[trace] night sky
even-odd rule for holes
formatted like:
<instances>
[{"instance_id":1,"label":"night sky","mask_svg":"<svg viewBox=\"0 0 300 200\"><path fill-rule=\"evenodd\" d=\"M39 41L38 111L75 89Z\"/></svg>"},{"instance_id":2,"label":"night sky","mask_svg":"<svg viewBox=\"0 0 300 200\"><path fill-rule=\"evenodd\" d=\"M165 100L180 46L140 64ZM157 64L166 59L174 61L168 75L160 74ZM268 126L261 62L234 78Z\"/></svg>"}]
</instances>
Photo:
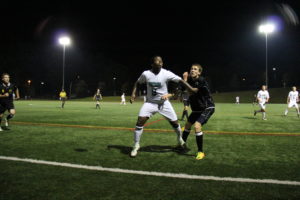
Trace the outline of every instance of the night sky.
<instances>
[{"instance_id":1,"label":"night sky","mask_svg":"<svg viewBox=\"0 0 300 200\"><path fill-rule=\"evenodd\" d=\"M99 1L99 5L83 1L79 3L64 1L59 3L45 2L4 5L1 7L0 58L0 72L7 72L11 74L13 81L22 86L30 78L38 96L43 93L54 93L60 90L62 78L62 48L57 41L59 36L65 33L71 37L72 45L66 49L66 85L83 79L87 85L87 89L92 93L100 84L105 94L109 95L113 89L113 77L116 77L116 89L118 94L123 90L129 93L134 82L143 71L149 68L150 58L154 55L161 55L166 68L179 75L188 70L192 63L200 63L204 68L204 73L211 85L213 91L225 91L251 89L255 89L264 83L265 59L265 36L258 33L258 25L268 18L274 19L278 25L278 30L268 37L270 87L281 87L283 81L290 85L300 85L299 78L300 72L299 68L300 32L299 26L284 18L278 7L284 4L290 6L300 16L300 4L295 1L279 1L263 0L261 1L106 1ZM39 87L40 82L46 82L42 91ZM276 71L271 70L276 67Z\"/></svg>"}]
</instances>

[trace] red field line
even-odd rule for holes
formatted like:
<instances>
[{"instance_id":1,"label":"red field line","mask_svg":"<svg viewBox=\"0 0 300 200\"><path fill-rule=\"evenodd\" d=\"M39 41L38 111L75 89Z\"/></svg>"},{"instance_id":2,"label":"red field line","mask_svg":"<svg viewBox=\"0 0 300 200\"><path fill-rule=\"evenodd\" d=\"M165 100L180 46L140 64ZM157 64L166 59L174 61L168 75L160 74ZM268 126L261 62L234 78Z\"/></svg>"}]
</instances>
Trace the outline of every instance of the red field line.
<instances>
[{"instance_id":1,"label":"red field line","mask_svg":"<svg viewBox=\"0 0 300 200\"><path fill-rule=\"evenodd\" d=\"M13 124L20 125L31 125L49 127L63 127L80 128L99 129L118 130L124 130L133 131L134 129L135 128L119 127L109 127L101 126L81 125L63 124L45 123L25 122L19 122L15 121L11 123ZM267 136L300 136L300 133L265 133L245 132L235 132L217 131L205 131L205 134L222 135L248 135ZM174 132L174 130L170 129L144 129L144 131L149 132Z\"/></svg>"},{"instance_id":2,"label":"red field line","mask_svg":"<svg viewBox=\"0 0 300 200\"><path fill-rule=\"evenodd\" d=\"M160 118L160 119L146 123L144 126L145 127L146 127L152 124L157 123L163 120L165 120L165 118Z\"/></svg>"}]
</instances>

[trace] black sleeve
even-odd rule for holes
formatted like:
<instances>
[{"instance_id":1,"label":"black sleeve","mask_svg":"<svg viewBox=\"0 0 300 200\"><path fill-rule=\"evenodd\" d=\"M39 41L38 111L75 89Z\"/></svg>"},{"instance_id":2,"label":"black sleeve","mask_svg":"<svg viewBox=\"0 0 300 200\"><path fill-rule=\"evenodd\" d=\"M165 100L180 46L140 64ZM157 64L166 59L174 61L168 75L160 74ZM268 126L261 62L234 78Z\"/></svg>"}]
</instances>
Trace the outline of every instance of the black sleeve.
<instances>
[{"instance_id":1,"label":"black sleeve","mask_svg":"<svg viewBox=\"0 0 300 200\"><path fill-rule=\"evenodd\" d=\"M198 86L199 91L197 91L203 94L201 95L206 95L204 96L210 95L209 85L208 84L206 80L202 77L201 76L199 87Z\"/></svg>"}]
</instances>

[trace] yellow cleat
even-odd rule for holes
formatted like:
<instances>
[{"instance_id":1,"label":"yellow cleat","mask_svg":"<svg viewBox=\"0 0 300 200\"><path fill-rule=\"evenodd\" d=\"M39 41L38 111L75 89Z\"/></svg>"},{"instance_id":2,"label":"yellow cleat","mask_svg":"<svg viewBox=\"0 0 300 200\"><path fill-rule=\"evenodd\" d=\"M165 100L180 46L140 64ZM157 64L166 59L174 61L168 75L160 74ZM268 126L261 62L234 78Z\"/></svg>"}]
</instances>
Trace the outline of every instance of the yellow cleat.
<instances>
[{"instance_id":1,"label":"yellow cleat","mask_svg":"<svg viewBox=\"0 0 300 200\"><path fill-rule=\"evenodd\" d=\"M204 158L205 156L206 155L202 152L198 152L196 156L196 160L200 160Z\"/></svg>"}]
</instances>

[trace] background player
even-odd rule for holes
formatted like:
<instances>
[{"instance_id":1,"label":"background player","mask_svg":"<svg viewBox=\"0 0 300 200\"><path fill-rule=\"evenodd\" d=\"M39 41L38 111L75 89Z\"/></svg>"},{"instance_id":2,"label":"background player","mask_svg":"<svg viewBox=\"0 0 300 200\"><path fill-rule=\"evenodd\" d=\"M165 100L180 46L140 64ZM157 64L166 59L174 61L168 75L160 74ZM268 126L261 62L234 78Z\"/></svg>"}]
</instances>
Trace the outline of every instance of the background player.
<instances>
[{"instance_id":1,"label":"background player","mask_svg":"<svg viewBox=\"0 0 300 200\"><path fill-rule=\"evenodd\" d=\"M16 113L13 101L13 94L15 93L16 96L15 99L19 99L20 97L18 88L14 85L15 84L10 83L10 78L9 74L5 73L1 76L0 95L0 125L4 112L7 110L9 113L5 119L4 117L5 123L5 127L8 131L9 120L13 118ZM0 127L0 131L2 131L1 125Z\"/></svg>"},{"instance_id":2,"label":"background player","mask_svg":"<svg viewBox=\"0 0 300 200\"><path fill-rule=\"evenodd\" d=\"M189 94L187 90L186 89L182 92L181 96L184 107L181 119L182 122L184 119L185 116L187 120L188 119L188 115L189 103Z\"/></svg>"},{"instance_id":3,"label":"background player","mask_svg":"<svg viewBox=\"0 0 300 200\"><path fill-rule=\"evenodd\" d=\"M151 63L152 69L150 70L144 71L135 84L132 93L130 101L132 103L135 99L136 95L136 91L138 84L147 83L147 101L145 102L140 110L134 133L134 144L133 149L131 152L131 157L135 157L140 147L140 139L143 132L143 128L145 123L150 117L158 112L162 115L167 118L174 129L177 135L177 140L179 145L185 144L181 137L182 134L180 126L178 122L177 116L171 104L168 99L174 95L168 93L167 85L168 81L181 82L192 91L192 88L178 76L171 72L167 70L162 68L163 64L162 58L160 56L156 56L152 58Z\"/></svg>"},{"instance_id":4,"label":"background player","mask_svg":"<svg viewBox=\"0 0 300 200\"><path fill-rule=\"evenodd\" d=\"M236 96L236 104L239 104L240 97L238 96Z\"/></svg>"},{"instance_id":5,"label":"background player","mask_svg":"<svg viewBox=\"0 0 300 200\"><path fill-rule=\"evenodd\" d=\"M65 102L67 98L67 95L65 91L64 90L63 88L59 95L60 97L60 99L62 102L61 108L64 108Z\"/></svg>"},{"instance_id":6,"label":"background player","mask_svg":"<svg viewBox=\"0 0 300 200\"><path fill-rule=\"evenodd\" d=\"M292 88L292 91L289 92L287 99L287 103L288 105L285 111L284 115L287 116L288 112L288 109L294 107L295 107L297 112L297 114L298 118L300 114L299 113L299 108L297 102L299 102L299 94L296 87L294 85Z\"/></svg>"},{"instance_id":7,"label":"background player","mask_svg":"<svg viewBox=\"0 0 300 200\"><path fill-rule=\"evenodd\" d=\"M100 100L102 100L102 96L100 90L101 89L97 89L96 93L93 98L94 98L95 101L96 99L96 109L99 108L100 110Z\"/></svg>"},{"instance_id":8,"label":"background player","mask_svg":"<svg viewBox=\"0 0 300 200\"><path fill-rule=\"evenodd\" d=\"M186 142L191 130L193 124L195 129L196 140L198 151L196 155L196 159L199 160L204 159L205 155L203 151L203 136L202 127L209 119L215 111L215 105L213 100L209 89L208 84L205 79L201 75L203 69L200 64L193 64L190 70L190 75L186 72L183 76L184 80L186 81L194 88L194 92L190 92L189 101L191 106L192 112L188 118L188 120L185 125L185 129L183 133L182 139ZM186 144L185 147L186 149Z\"/></svg>"},{"instance_id":9,"label":"background player","mask_svg":"<svg viewBox=\"0 0 300 200\"><path fill-rule=\"evenodd\" d=\"M121 103L119 104L123 105L126 105L125 94L124 92L121 96Z\"/></svg>"},{"instance_id":10,"label":"background player","mask_svg":"<svg viewBox=\"0 0 300 200\"><path fill-rule=\"evenodd\" d=\"M263 85L261 90L258 92L257 96L257 100L259 107L260 105L260 110L258 110L254 111L254 115L255 117L258 112L262 112L262 118L263 120L267 120L266 117L266 103L268 103L270 97L265 85Z\"/></svg>"}]
</instances>

